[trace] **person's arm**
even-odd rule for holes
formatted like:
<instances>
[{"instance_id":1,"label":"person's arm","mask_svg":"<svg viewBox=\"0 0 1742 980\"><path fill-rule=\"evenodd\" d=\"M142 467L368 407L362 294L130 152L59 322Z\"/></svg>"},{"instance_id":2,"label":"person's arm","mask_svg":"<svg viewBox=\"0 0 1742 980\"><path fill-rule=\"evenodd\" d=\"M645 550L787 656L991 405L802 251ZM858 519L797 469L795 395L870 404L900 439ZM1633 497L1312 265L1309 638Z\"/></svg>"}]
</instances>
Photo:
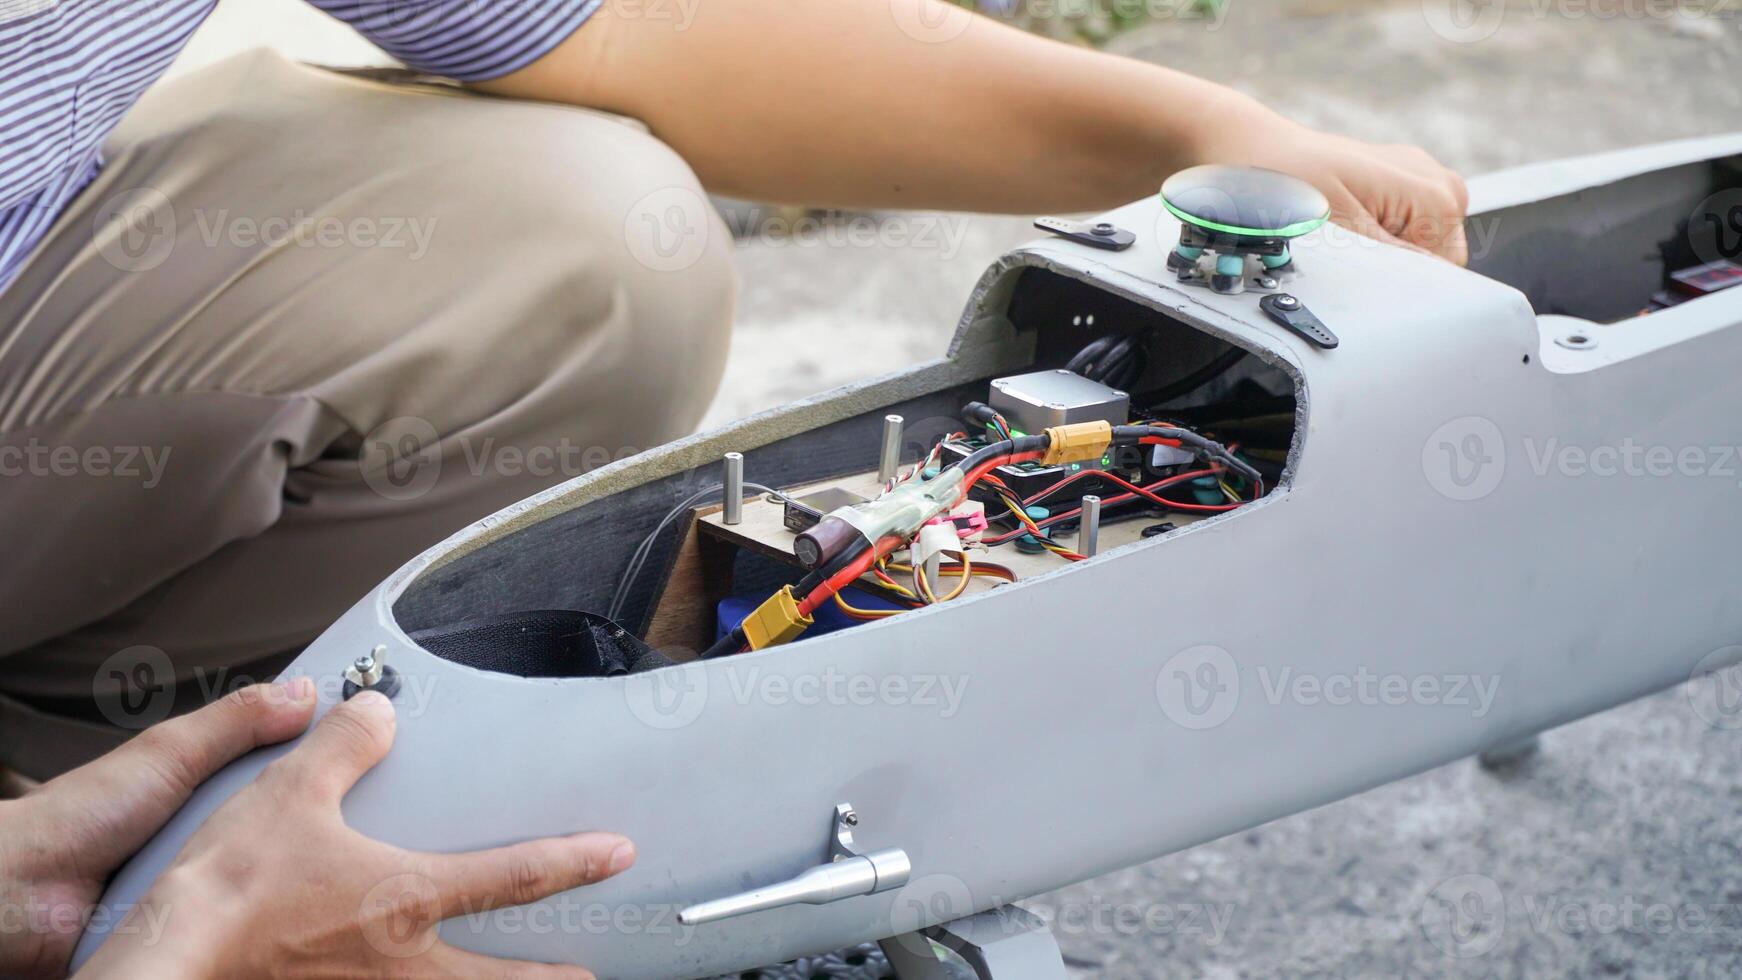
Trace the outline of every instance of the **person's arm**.
<instances>
[{"instance_id":1,"label":"person's arm","mask_svg":"<svg viewBox=\"0 0 1742 980\"><path fill-rule=\"evenodd\" d=\"M769 201L849 207L894 207L1027 213L1093 211L1155 193L1165 176L1191 165L1214 162L1265 166L1301 175L1328 194L1337 221L1373 237L1401 239L1462 262L1462 219L1466 203L1462 180L1418 148L1370 145L1305 129L1230 89L1155 65L1046 40L936 0L741 0L719 5L606 0L604 8L548 55L505 77L475 84L485 92L607 109L642 119L693 166L706 186L723 193Z\"/></svg>"},{"instance_id":2,"label":"person's arm","mask_svg":"<svg viewBox=\"0 0 1742 980\"><path fill-rule=\"evenodd\" d=\"M435 940L434 925L446 916L526 902L611 876L633 863L634 846L618 835L591 833L468 854L423 855L371 841L345 828L338 805L347 788L384 756L394 737L393 711L386 700L367 692L332 710L300 745L214 813L78 976L176 980L282 974L293 966L311 975L477 976L586 978L585 970L501 961L460 952ZM316 707L313 683L305 678L246 688L192 714L155 726L107 756L0 805L0 978L64 977L81 934L112 874L157 832L205 779L245 752L302 735Z\"/></svg>"},{"instance_id":3,"label":"person's arm","mask_svg":"<svg viewBox=\"0 0 1742 980\"><path fill-rule=\"evenodd\" d=\"M503 960L460 950L440 941L435 929L443 919L523 904L608 878L632 865L634 845L616 834L586 833L470 853L438 854L408 851L368 839L345 826L339 804L353 784L385 757L394 739L395 717L391 703L376 692L364 692L332 709L292 752L276 761L210 817L81 971L77 980L225 980L232 977L289 976L497 977L530 980L590 980L591 973L576 967Z\"/></svg>"},{"instance_id":4,"label":"person's arm","mask_svg":"<svg viewBox=\"0 0 1742 980\"><path fill-rule=\"evenodd\" d=\"M246 687L197 712L155 726L104 757L35 788L19 799L0 801L0 977L64 977L75 945L110 875L157 832L206 778L247 751L294 737L307 727L315 706L313 684L305 679L294 684Z\"/></svg>"}]
</instances>

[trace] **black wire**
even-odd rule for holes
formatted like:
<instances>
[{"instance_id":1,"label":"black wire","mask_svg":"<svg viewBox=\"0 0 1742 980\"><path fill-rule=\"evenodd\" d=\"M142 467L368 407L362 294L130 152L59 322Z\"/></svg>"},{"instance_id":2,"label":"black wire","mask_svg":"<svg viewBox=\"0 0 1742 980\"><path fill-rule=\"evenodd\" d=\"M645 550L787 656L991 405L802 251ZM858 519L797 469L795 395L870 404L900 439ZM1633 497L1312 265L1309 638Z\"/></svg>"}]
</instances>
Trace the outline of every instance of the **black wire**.
<instances>
[{"instance_id":1,"label":"black wire","mask_svg":"<svg viewBox=\"0 0 1742 980\"><path fill-rule=\"evenodd\" d=\"M1146 404L1161 405L1173 399L1189 393L1226 373L1244 359L1250 352L1236 345L1231 347L1198 370L1154 392L1145 393L1144 397Z\"/></svg>"},{"instance_id":2,"label":"black wire","mask_svg":"<svg viewBox=\"0 0 1742 980\"><path fill-rule=\"evenodd\" d=\"M1087 377L1094 377L1093 366L1101 356L1117 340L1114 336L1108 335L1096 339L1083 347L1066 363L1066 369Z\"/></svg>"},{"instance_id":3,"label":"black wire","mask_svg":"<svg viewBox=\"0 0 1742 980\"><path fill-rule=\"evenodd\" d=\"M747 643L747 638L741 625L727 633L699 655L702 660L711 659L731 653L735 653Z\"/></svg>"},{"instance_id":4,"label":"black wire","mask_svg":"<svg viewBox=\"0 0 1742 980\"><path fill-rule=\"evenodd\" d=\"M984 463L1001 456L1046 449L1050 444L1050 439L1044 434L1026 435L990 444L951 464L944 469L960 469L966 473L970 473Z\"/></svg>"},{"instance_id":5,"label":"black wire","mask_svg":"<svg viewBox=\"0 0 1742 980\"><path fill-rule=\"evenodd\" d=\"M1113 430L1113 442L1117 444L1127 444L1136 442L1145 437L1155 437L1177 440L1183 445L1197 450L1199 455L1221 460L1227 467L1243 474L1260 493L1263 486L1263 476L1248 463L1239 459L1222 444L1187 429L1157 426L1116 426Z\"/></svg>"}]
</instances>

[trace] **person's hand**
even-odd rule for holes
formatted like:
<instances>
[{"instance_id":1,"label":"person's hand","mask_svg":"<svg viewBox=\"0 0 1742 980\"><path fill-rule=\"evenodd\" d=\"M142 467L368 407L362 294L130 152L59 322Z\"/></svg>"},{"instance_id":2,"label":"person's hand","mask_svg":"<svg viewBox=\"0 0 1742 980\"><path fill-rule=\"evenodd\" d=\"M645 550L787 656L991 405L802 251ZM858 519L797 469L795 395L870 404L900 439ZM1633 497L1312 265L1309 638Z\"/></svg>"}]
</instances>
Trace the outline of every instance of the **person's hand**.
<instances>
[{"instance_id":1,"label":"person's hand","mask_svg":"<svg viewBox=\"0 0 1742 980\"><path fill-rule=\"evenodd\" d=\"M1464 222L1469 197L1463 179L1418 147L1403 144L1381 145L1312 130L1245 100L1231 111L1205 113L1204 133L1195 152L1201 162L1260 166L1297 175L1318 187L1330 201L1333 222L1368 237L1433 253L1463 266L1469 259Z\"/></svg>"},{"instance_id":2,"label":"person's hand","mask_svg":"<svg viewBox=\"0 0 1742 980\"><path fill-rule=\"evenodd\" d=\"M0 977L64 977L74 948L108 878L166 822L208 776L248 750L292 738L306 729L315 705L314 685L305 678L287 684L248 687L193 713L152 727L116 751L30 791L20 799L0 801Z\"/></svg>"},{"instance_id":3,"label":"person's hand","mask_svg":"<svg viewBox=\"0 0 1742 980\"><path fill-rule=\"evenodd\" d=\"M416 853L371 840L345 826L339 802L355 782L387 755L396 725L391 702L374 692L364 692L333 709L299 744L213 814L80 974L80 978L195 980L200 978L374 976L413 977L588 978L584 969L493 959L440 943L434 929L445 918L530 902L612 876L634 863L632 843L614 834L588 833L463 854ZM155 940L144 924L162 923Z\"/></svg>"}]
</instances>

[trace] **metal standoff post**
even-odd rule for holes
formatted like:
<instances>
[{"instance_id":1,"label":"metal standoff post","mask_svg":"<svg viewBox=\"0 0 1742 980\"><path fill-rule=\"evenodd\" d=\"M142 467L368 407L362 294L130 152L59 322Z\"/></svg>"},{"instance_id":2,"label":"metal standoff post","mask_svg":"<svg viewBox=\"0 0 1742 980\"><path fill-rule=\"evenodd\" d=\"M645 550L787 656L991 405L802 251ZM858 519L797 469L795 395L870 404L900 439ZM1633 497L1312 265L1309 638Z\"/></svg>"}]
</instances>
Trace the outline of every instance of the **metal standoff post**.
<instances>
[{"instance_id":1,"label":"metal standoff post","mask_svg":"<svg viewBox=\"0 0 1742 980\"><path fill-rule=\"evenodd\" d=\"M902 415L890 414L884 419L878 476L880 483L887 483L897 476L899 470L904 421Z\"/></svg>"},{"instance_id":2,"label":"metal standoff post","mask_svg":"<svg viewBox=\"0 0 1742 980\"><path fill-rule=\"evenodd\" d=\"M744 456L737 452L728 452L724 457L723 524L736 525L741 523L744 492Z\"/></svg>"},{"instance_id":3,"label":"metal standoff post","mask_svg":"<svg viewBox=\"0 0 1742 980\"><path fill-rule=\"evenodd\" d=\"M1081 519L1079 539L1081 553L1086 557L1092 557L1098 552L1098 539L1101 517L1102 499L1095 495L1086 495L1081 498Z\"/></svg>"}]
</instances>

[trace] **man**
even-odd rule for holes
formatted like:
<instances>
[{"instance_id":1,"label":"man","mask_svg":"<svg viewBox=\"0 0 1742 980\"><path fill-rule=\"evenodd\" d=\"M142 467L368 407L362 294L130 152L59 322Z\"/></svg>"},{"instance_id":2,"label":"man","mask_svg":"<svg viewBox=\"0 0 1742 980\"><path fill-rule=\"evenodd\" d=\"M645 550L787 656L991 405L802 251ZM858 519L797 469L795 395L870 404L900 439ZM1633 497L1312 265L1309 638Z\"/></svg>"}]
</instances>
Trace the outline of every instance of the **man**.
<instances>
[{"instance_id":1,"label":"man","mask_svg":"<svg viewBox=\"0 0 1742 980\"><path fill-rule=\"evenodd\" d=\"M638 0L313 0L413 67L461 85L402 74L338 74L255 52L146 92L216 0L16 0L0 4L0 529L0 764L49 777L120 744L134 671L112 668L118 651L156 647L188 702L200 700L214 677L269 674L384 575L422 547L552 481L534 468L490 464L510 452L560 444L616 450L655 445L690 430L710 399L724 360L733 294L728 235L700 191L807 204L1026 212L1095 210L1153 193L1167 174L1202 161L1262 165L1299 174L1327 193L1337 220L1363 234L1462 260L1463 182L1418 148L1367 144L1303 129L1239 94L1167 69L1042 40L933 0L734 0L673 21Z\"/></svg>"}]
</instances>

